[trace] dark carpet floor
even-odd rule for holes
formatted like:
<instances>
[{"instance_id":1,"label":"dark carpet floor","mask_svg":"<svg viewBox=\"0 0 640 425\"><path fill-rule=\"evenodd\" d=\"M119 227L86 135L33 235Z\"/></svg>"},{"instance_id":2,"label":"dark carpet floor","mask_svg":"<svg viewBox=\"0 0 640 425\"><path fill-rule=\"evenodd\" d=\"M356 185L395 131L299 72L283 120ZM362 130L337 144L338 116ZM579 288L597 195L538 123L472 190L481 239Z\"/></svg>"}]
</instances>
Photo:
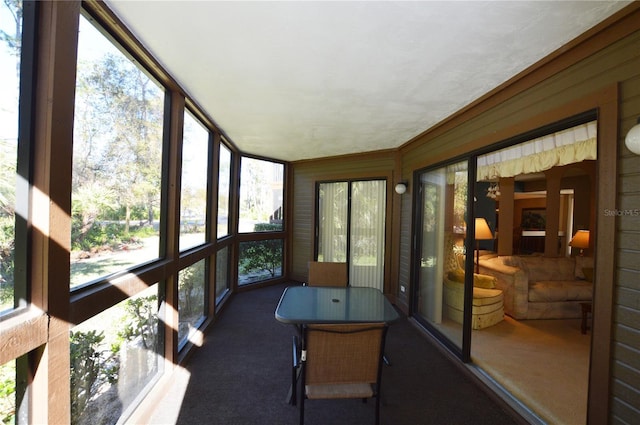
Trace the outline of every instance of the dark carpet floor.
<instances>
[{"instance_id":1,"label":"dark carpet floor","mask_svg":"<svg viewBox=\"0 0 640 425\"><path fill-rule=\"evenodd\" d=\"M291 377L291 341L295 331L294 326L282 324L274 319L274 310L286 284L236 294L206 336L204 344L190 358L185 366L191 375L177 422L181 424L268 425L298 424L298 408L287 404L286 399ZM520 423L484 392L464 373L427 340L404 318L390 326L385 351L392 364L383 368L382 389L381 424L387 425L470 424L506 425ZM309 425L350 424L374 424L374 402L363 403L358 400L308 400L305 404L305 423Z\"/></svg>"}]
</instances>

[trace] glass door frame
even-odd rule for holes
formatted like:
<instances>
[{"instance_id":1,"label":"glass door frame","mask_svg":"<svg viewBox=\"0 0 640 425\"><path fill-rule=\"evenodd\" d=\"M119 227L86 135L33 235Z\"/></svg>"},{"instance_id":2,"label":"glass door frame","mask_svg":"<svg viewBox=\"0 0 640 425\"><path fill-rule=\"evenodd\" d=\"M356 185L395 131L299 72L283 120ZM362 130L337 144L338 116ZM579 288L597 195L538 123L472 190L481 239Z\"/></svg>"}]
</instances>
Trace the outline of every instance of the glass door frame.
<instances>
[{"instance_id":1,"label":"glass door frame","mask_svg":"<svg viewBox=\"0 0 640 425\"><path fill-rule=\"evenodd\" d=\"M352 192L354 183L375 181L384 182L385 186L384 221L384 228L382 232L385 244L389 241L389 229L391 224L389 222L390 215L389 180L386 176L379 177L348 178L344 178L315 181L314 210L314 230L313 253L313 259L317 262L319 253L320 233L320 216L319 212L320 188L322 184L343 183L347 183L347 200L346 217L347 221L345 231L346 243L345 252L346 262L348 266L348 278L351 274L352 260L351 255L352 251L351 246L352 206ZM382 293L387 289L389 251L386 247L383 255L382 272Z\"/></svg>"},{"instance_id":2,"label":"glass door frame","mask_svg":"<svg viewBox=\"0 0 640 425\"><path fill-rule=\"evenodd\" d=\"M442 332L418 314L418 293L420 289L418 282L421 266L420 255L422 248L421 232L417 230L422 228L423 222L422 200L423 195L421 189L413 190L413 213L411 265L410 282L411 280L410 315L422 326L428 330L435 338L465 363L471 362L471 326L473 294L473 256L465 255L465 261L464 266L465 274L463 308L462 339L460 347ZM422 174L440 169L456 163L467 162L467 203L466 207L467 223L467 234L475 234L475 220L469 220L468 217L475 217L474 197L476 174L476 154L461 156L420 169L413 171L413 181L416 187L421 187L420 180ZM465 237L464 241L465 253L474 252L473 238Z\"/></svg>"}]
</instances>

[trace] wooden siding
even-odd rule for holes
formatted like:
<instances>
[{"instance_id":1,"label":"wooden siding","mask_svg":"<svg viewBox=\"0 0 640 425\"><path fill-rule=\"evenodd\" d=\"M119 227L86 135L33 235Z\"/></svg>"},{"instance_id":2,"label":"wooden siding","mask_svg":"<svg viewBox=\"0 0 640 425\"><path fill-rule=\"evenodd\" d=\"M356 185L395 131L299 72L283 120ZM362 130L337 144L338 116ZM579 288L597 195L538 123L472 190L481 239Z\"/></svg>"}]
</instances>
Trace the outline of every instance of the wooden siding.
<instances>
[{"instance_id":1,"label":"wooden siding","mask_svg":"<svg viewBox=\"0 0 640 425\"><path fill-rule=\"evenodd\" d=\"M610 410L611 423L637 423L640 419L640 264L638 260L640 256L640 156L633 154L624 147L624 137L640 115L640 33L631 38L624 69L636 71L632 77L621 79L621 95L620 118L621 136L618 163L618 200L616 210L616 237L615 256L617 260L616 274L612 282L616 287L612 340L612 400Z\"/></svg>"}]
</instances>

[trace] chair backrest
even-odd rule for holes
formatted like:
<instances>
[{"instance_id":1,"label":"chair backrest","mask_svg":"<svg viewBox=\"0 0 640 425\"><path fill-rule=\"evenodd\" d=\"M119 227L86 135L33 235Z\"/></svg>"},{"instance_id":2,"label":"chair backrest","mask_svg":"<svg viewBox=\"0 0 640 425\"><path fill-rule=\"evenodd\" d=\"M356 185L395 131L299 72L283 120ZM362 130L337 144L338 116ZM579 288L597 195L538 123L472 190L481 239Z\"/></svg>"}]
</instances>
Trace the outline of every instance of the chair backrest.
<instances>
[{"instance_id":1,"label":"chair backrest","mask_svg":"<svg viewBox=\"0 0 640 425\"><path fill-rule=\"evenodd\" d=\"M305 385L353 384L358 383L379 384L387 326L383 323L366 323L364 324L353 324L309 325L306 330L306 353L304 379Z\"/></svg>"},{"instance_id":2,"label":"chair backrest","mask_svg":"<svg viewBox=\"0 0 640 425\"><path fill-rule=\"evenodd\" d=\"M310 261L308 264L309 271L307 284L310 286L333 286L344 287L348 285L348 276L347 263L341 262L324 262Z\"/></svg>"}]
</instances>

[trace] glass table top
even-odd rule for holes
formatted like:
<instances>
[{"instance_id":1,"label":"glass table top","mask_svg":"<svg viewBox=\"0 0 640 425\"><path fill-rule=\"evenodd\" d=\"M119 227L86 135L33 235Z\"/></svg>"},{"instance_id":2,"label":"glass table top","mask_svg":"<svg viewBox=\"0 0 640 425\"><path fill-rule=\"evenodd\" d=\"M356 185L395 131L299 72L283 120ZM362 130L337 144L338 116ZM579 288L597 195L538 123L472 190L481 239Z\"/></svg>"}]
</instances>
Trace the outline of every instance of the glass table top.
<instances>
[{"instance_id":1,"label":"glass table top","mask_svg":"<svg viewBox=\"0 0 640 425\"><path fill-rule=\"evenodd\" d=\"M323 287L294 286L285 288L275 312L276 319L284 323L299 324L384 322L389 323L399 319L399 314L379 289L363 287Z\"/></svg>"}]
</instances>

